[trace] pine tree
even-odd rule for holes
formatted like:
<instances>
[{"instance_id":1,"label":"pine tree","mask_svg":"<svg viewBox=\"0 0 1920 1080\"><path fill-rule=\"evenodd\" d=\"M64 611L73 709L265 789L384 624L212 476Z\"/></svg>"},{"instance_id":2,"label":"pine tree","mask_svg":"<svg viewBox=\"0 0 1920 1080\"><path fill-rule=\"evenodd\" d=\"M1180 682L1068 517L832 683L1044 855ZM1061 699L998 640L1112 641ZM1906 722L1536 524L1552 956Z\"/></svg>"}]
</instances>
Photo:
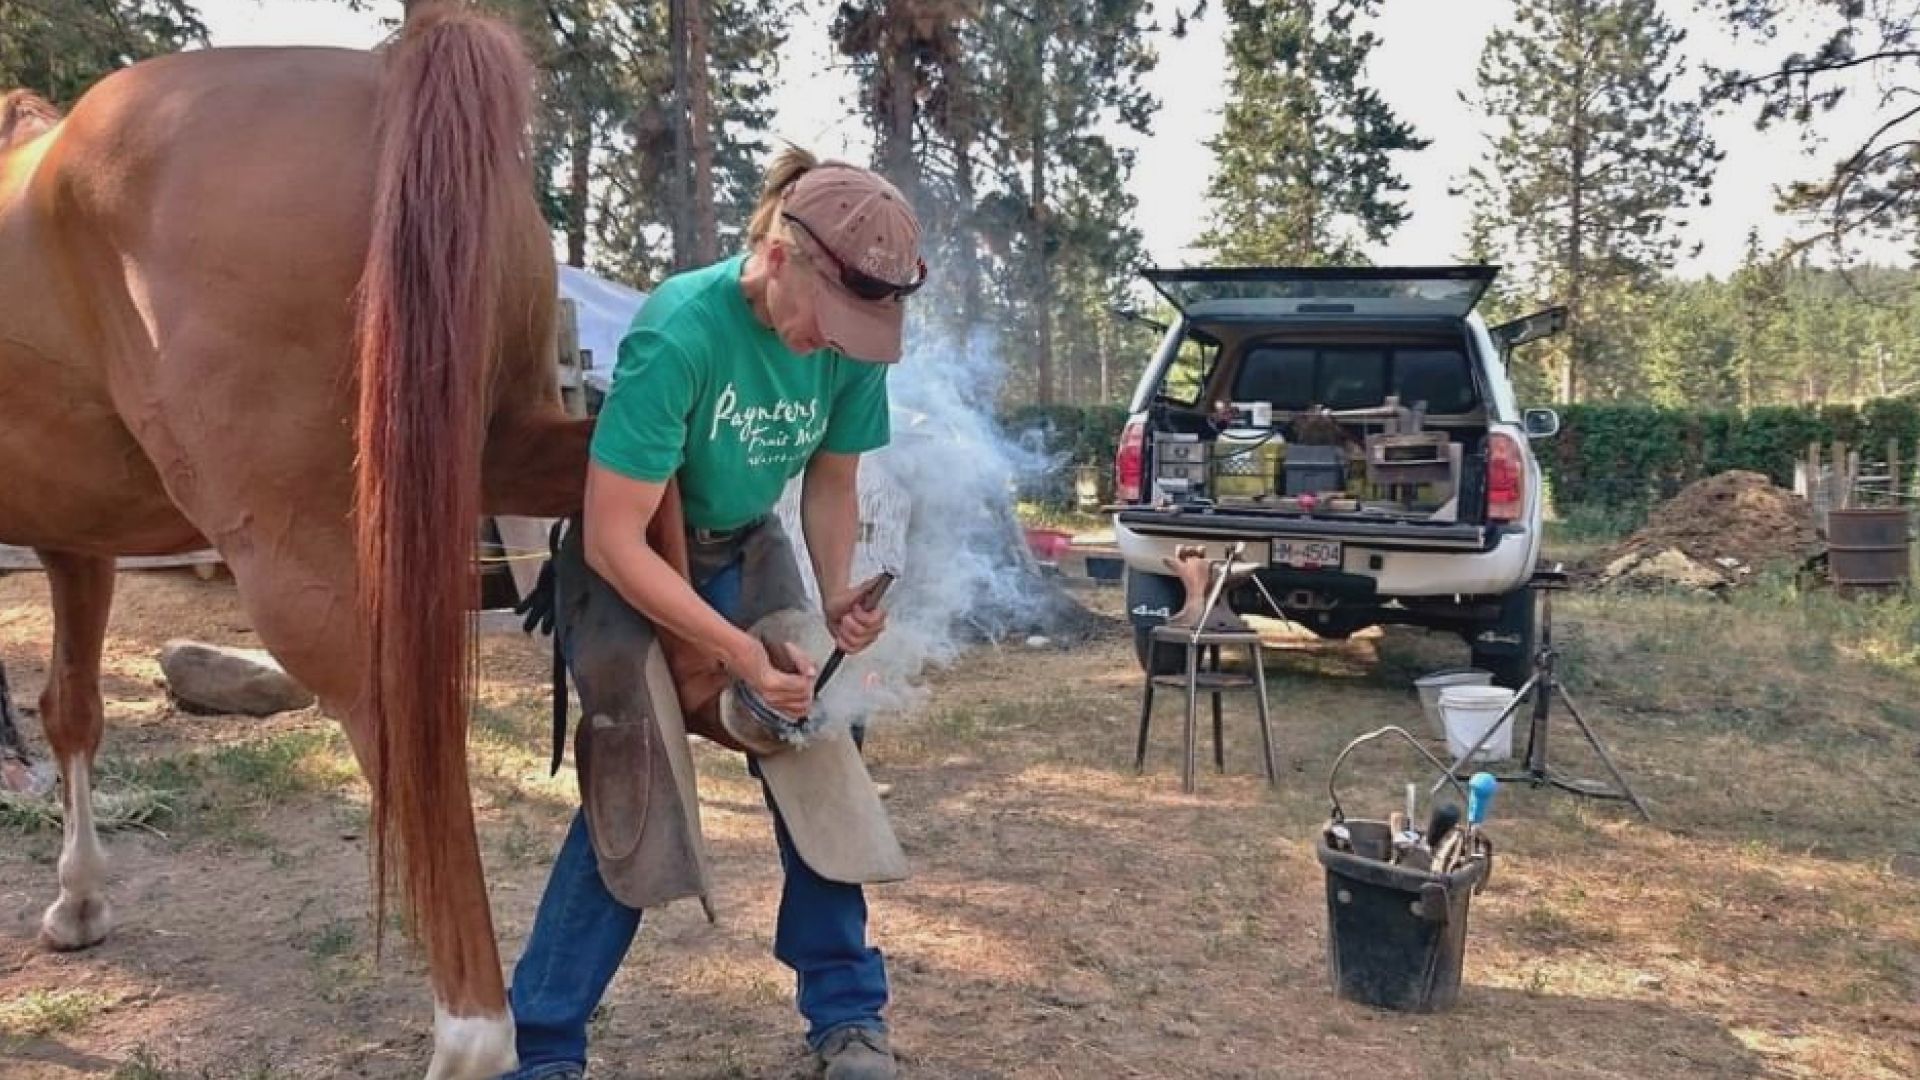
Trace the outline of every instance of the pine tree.
<instances>
[{"instance_id":1,"label":"pine tree","mask_svg":"<svg viewBox=\"0 0 1920 1080\"><path fill-rule=\"evenodd\" d=\"M1749 230L1743 263L1733 274L1731 282L1739 330L1737 353L1740 409L1745 412L1764 402L1779 379L1780 358L1776 332L1785 304L1786 271L1780 260L1766 256L1761 247L1757 230Z\"/></svg>"},{"instance_id":2,"label":"pine tree","mask_svg":"<svg viewBox=\"0 0 1920 1080\"><path fill-rule=\"evenodd\" d=\"M928 261L945 271L931 281L923 308L962 328L977 324L983 316L977 208L983 85L978 69L976 20L981 0L845 0L838 6L830 31L839 53L851 59L858 73L860 113L876 137L876 169L895 183L916 209L924 225Z\"/></svg>"},{"instance_id":3,"label":"pine tree","mask_svg":"<svg viewBox=\"0 0 1920 1080\"><path fill-rule=\"evenodd\" d=\"M1782 210L1819 212L1825 227L1795 242L1796 249L1825 239L1836 243L1861 233L1913 239L1920 230L1920 156L1913 151L1920 134L1920 109L1913 108L1913 96L1920 91L1920 11L1910 4L1859 0L1702 0L1702 6L1718 9L1736 30L1780 50L1772 61L1754 70L1714 70L1714 97L1739 102L1758 102L1755 124L1761 131L1783 124L1805 127L1816 124L1843 103L1872 96L1875 122L1868 136L1844 148L1825 175L1791 185L1782 201Z\"/></svg>"},{"instance_id":4,"label":"pine tree","mask_svg":"<svg viewBox=\"0 0 1920 1080\"><path fill-rule=\"evenodd\" d=\"M719 257L713 181L714 140L711 82L707 64L711 0L668 0L668 43L673 91L671 112L673 153L670 165L669 203L673 220L674 266L681 268L709 264Z\"/></svg>"},{"instance_id":5,"label":"pine tree","mask_svg":"<svg viewBox=\"0 0 1920 1080\"><path fill-rule=\"evenodd\" d=\"M785 0L685 0L705 27L675 23L666 0L498 0L550 20L560 2L591 6L598 59L565 67L566 56L548 56L541 64L549 88L536 143L550 216L557 228L580 229L589 242L586 263L601 272L643 285L681 266L709 261L736 242L754 205L770 146L761 135L771 123L773 79L788 12ZM705 29L704 96L692 76L694 42L686 41L688 70L682 76L690 110L676 110L672 27L684 34ZM551 190L562 163L584 161L590 162L590 181L563 198ZM711 111L708 121L685 126L694 104Z\"/></svg>"},{"instance_id":6,"label":"pine tree","mask_svg":"<svg viewBox=\"0 0 1920 1080\"><path fill-rule=\"evenodd\" d=\"M921 203L919 178L926 167L932 143L951 128L952 115L945 105L974 91L964 69L963 29L979 14L980 0L843 0L830 29L839 51L860 65L863 114L876 136L878 167L917 207Z\"/></svg>"},{"instance_id":7,"label":"pine tree","mask_svg":"<svg viewBox=\"0 0 1920 1080\"><path fill-rule=\"evenodd\" d=\"M1122 299L1142 256L1141 237L1130 221L1136 207L1124 188L1134 162L1099 129L1114 122L1144 132L1155 105L1139 84L1154 63L1147 0L842 0L833 25L834 41L859 72L859 110L876 136L876 166L912 195L924 223L933 277L915 315L948 328L1000 328L1020 362L1007 380L1008 393L1044 402L1110 397L1150 347L1138 325L1118 322L1107 310ZM1177 33L1205 4L1175 11Z\"/></svg>"},{"instance_id":8,"label":"pine tree","mask_svg":"<svg viewBox=\"0 0 1920 1080\"><path fill-rule=\"evenodd\" d=\"M1147 0L1029 0L1018 10L1003 4L981 29L981 80L994 89L985 118L990 137L989 153L1000 194L981 210L985 219L1013 229L1003 250L1010 264L1000 280L1013 288L1001 294L1012 310L1022 310L1033 337L1034 401L1049 405L1056 399L1055 342L1061 267L1082 258L1101 267L1109 280L1129 278L1134 267L1118 261L1139 244L1128 220L1133 204L1124 187L1133 162L1098 131L1103 123L1116 122L1144 133L1157 104L1140 84L1157 60L1148 42Z\"/></svg>"},{"instance_id":9,"label":"pine tree","mask_svg":"<svg viewBox=\"0 0 1920 1080\"><path fill-rule=\"evenodd\" d=\"M0 91L25 88L65 108L102 76L146 58L206 43L207 31L195 6L185 0L0 0Z\"/></svg>"},{"instance_id":10,"label":"pine tree","mask_svg":"<svg viewBox=\"0 0 1920 1080\"><path fill-rule=\"evenodd\" d=\"M1393 155L1428 146L1373 89L1362 84L1365 64L1378 39L1357 24L1377 12L1380 0L1228 0L1230 87L1221 133L1208 143L1217 163L1207 191L1212 207L1210 226L1199 242L1227 263L1315 264L1361 262L1365 244L1383 242L1409 215L1397 196L1408 188L1394 168Z\"/></svg>"},{"instance_id":11,"label":"pine tree","mask_svg":"<svg viewBox=\"0 0 1920 1080\"><path fill-rule=\"evenodd\" d=\"M1467 178L1476 226L1537 301L1566 303L1571 314L1568 331L1534 353L1557 362L1560 399L1578 400L1584 379L1601 379L1600 364L1631 353L1607 340L1611 322L1673 262L1680 249L1678 210L1702 204L1718 154L1703 130L1701 105L1674 89L1684 65L1677 51L1683 36L1661 14L1656 0L1537 0L1520 8L1517 27L1491 33L1479 64L1477 106L1500 123L1488 151ZM1614 382L1630 381L1631 372L1620 372Z\"/></svg>"},{"instance_id":12,"label":"pine tree","mask_svg":"<svg viewBox=\"0 0 1920 1080\"><path fill-rule=\"evenodd\" d=\"M1632 390L1617 397L1644 397L1657 404L1694 409L1723 409L1738 403L1740 377L1740 321L1732 287L1717 280L1687 281L1668 279L1650 292L1650 316L1631 348L1637 362L1627 369Z\"/></svg>"}]
</instances>

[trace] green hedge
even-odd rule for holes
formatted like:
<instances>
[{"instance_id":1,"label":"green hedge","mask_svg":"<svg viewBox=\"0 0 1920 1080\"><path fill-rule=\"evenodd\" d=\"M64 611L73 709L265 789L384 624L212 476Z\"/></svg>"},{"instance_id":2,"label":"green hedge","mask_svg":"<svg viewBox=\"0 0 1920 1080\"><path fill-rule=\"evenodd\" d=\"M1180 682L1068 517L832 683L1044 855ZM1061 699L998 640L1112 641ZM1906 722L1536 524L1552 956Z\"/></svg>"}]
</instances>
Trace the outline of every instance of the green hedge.
<instances>
[{"instance_id":1,"label":"green hedge","mask_svg":"<svg viewBox=\"0 0 1920 1080\"><path fill-rule=\"evenodd\" d=\"M1600 511L1632 518L1694 480L1736 468L1764 473L1784 487L1792 484L1795 462L1804 458L1809 443L1843 441L1873 460L1882 457L1888 439L1899 439L1903 455L1911 455L1920 436L1920 405L1909 399L1882 399L1857 407L1846 405L1756 408L1746 415L1728 411L1696 411L1640 405L1574 405L1561 408L1562 428L1558 436L1535 444L1550 485L1556 510L1563 515Z\"/></svg>"},{"instance_id":2,"label":"green hedge","mask_svg":"<svg viewBox=\"0 0 1920 1080\"><path fill-rule=\"evenodd\" d=\"M1112 467L1120 432L1129 414L1124 406L1025 405L1007 410L1000 418L1003 428L1016 438L1039 439L1050 454L1063 454L1069 466L1090 465Z\"/></svg>"},{"instance_id":3,"label":"green hedge","mask_svg":"<svg viewBox=\"0 0 1920 1080\"><path fill-rule=\"evenodd\" d=\"M1098 466L1108 484L1120 433L1129 413L1121 406L1026 405L1009 409L1000 416L1001 427L1016 441L1047 454L1061 466L1044 476L1023 476L1018 497L1052 508L1065 509L1074 504L1073 472L1077 466Z\"/></svg>"},{"instance_id":4,"label":"green hedge","mask_svg":"<svg viewBox=\"0 0 1920 1080\"><path fill-rule=\"evenodd\" d=\"M1842 441L1878 461L1889 439L1899 439L1907 463L1920 459L1920 401L1895 397L1851 405L1761 407L1745 415L1731 411L1699 411L1634 404L1586 404L1561 407L1562 429L1556 437L1535 443L1557 512L1563 516L1589 515L1636 523L1651 505L1697 479L1732 469L1757 470L1784 487L1792 483L1795 462L1803 458L1809 443ZM1005 412L1000 420L1010 435L1037 443L1069 466L1092 465L1109 468L1127 412L1120 406L1021 406Z\"/></svg>"}]
</instances>

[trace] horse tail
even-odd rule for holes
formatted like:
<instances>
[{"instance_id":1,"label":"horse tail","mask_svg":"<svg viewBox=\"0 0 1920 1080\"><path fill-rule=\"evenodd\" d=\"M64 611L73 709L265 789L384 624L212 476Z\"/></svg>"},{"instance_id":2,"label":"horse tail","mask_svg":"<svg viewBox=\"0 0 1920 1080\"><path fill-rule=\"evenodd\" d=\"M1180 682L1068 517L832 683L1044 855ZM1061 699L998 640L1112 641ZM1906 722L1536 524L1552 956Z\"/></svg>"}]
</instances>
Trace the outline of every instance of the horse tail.
<instances>
[{"instance_id":1,"label":"horse tail","mask_svg":"<svg viewBox=\"0 0 1920 1080\"><path fill-rule=\"evenodd\" d=\"M399 871L408 929L433 959L458 957L457 920L442 915L461 876L473 874L478 852L471 826L466 747L473 656L469 630L488 376L497 347L496 314L504 234L516 199L532 191L526 131L533 74L518 39L497 21L438 4L415 11L385 61L377 112L378 138L370 245L359 288L355 342L358 388L355 524L371 773L376 927L384 927L390 876Z\"/></svg>"}]
</instances>

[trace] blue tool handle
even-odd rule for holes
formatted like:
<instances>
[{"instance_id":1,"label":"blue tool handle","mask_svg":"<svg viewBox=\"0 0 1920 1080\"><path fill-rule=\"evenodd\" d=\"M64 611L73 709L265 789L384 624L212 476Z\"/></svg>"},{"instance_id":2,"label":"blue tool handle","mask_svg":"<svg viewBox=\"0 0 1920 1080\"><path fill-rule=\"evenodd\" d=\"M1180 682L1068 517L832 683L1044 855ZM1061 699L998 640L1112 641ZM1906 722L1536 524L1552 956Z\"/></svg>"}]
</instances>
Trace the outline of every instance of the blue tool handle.
<instances>
[{"instance_id":1,"label":"blue tool handle","mask_svg":"<svg viewBox=\"0 0 1920 1080\"><path fill-rule=\"evenodd\" d=\"M1478 772L1469 779L1468 821L1472 825L1482 825L1498 787L1498 782L1494 776L1486 772Z\"/></svg>"}]
</instances>

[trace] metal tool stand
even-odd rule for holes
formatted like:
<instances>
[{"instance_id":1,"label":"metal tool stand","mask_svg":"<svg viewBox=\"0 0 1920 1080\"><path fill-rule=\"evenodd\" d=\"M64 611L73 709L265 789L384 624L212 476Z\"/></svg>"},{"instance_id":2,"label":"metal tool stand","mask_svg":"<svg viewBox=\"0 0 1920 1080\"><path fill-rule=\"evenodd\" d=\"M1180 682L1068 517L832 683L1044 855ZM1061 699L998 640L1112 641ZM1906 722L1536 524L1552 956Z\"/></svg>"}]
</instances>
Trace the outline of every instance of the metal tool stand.
<instances>
[{"instance_id":1,"label":"metal tool stand","mask_svg":"<svg viewBox=\"0 0 1920 1080\"><path fill-rule=\"evenodd\" d=\"M1277 762L1274 751L1260 635L1236 619L1230 620L1240 628L1207 628L1209 616L1219 602L1233 563L1244 546L1236 544L1215 566L1204 609L1193 628L1163 625L1151 630L1149 656L1153 656L1159 643L1181 645L1185 651L1184 674L1157 675L1147 672L1136 748L1135 773L1144 769L1156 685L1184 690L1186 702L1182 752L1182 788L1187 795L1195 792L1197 784L1198 698L1203 692L1211 697L1215 770L1224 772L1222 694L1250 690L1255 694L1266 776L1270 786L1278 786ZM1221 647L1227 645L1246 647L1251 675L1221 671Z\"/></svg>"},{"instance_id":2,"label":"metal tool stand","mask_svg":"<svg viewBox=\"0 0 1920 1080\"><path fill-rule=\"evenodd\" d=\"M1235 691L1252 691L1255 695L1266 776L1270 786L1277 786L1277 766L1274 752L1260 636L1256 632L1196 631L1163 625L1154 629L1151 636L1155 643L1179 644L1186 649L1184 674L1150 675L1146 681L1136 751L1135 772L1143 771L1156 685L1183 690L1186 698L1182 761L1182 789L1190 795L1196 790L1198 727L1198 698L1202 693L1211 696L1215 769L1224 773L1222 694ZM1220 650L1223 645L1244 646L1248 651L1251 675L1220 671ZM1201 655L1207 653L1209 663L1203 669Z\"/></svg>"},{"instance_id":3,"label":"metal tool stand","mask_svg":"<svg viewBox=\"0 0 1920 1080\"><path fill-rule=\"evenodd\" d=\"M1549 785L1582 797L1627 801L1649 822L1651 814L1633 791L1555 673L1558 653L1552 639L1551 594L1568 588L1567 574L1557 570L1537 571L1527 586L1539 595L1538 644L1534 654L1532 674L1497 721L1451 767L1456 776L1466 769L1484 744L1506 724L1531 693L1532 708L1524 770L1496 777L1503 783L1525 783L1537 787ZM1548 725L1551 701L1557 695L1612 778L1613 789L1566 776L1547 761Z\"/></svg>"}]
</instances>

